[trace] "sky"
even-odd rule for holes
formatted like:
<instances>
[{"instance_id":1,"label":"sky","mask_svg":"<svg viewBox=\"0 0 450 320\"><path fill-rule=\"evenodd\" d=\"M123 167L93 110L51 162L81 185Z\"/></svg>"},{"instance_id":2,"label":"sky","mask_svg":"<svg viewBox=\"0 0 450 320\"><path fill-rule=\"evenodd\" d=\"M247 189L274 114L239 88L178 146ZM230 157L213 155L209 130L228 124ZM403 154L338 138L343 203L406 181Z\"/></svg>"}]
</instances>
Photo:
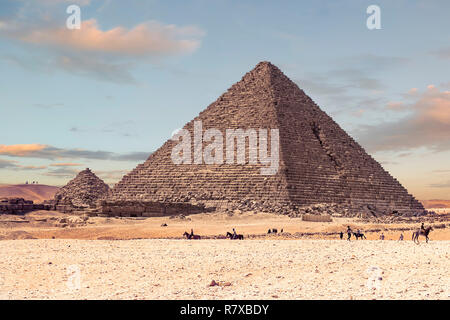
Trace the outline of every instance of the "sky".
<instances>
[{"instance_id":1,"label":"sky","mask_svg":"<svg viewBox=\"0 0 450 320\"><path fill-rule=\"evenodd\" d=\"M63 186L82 169L89 167L109 184L114 184L167 140L174 131L196 116L260 61L269 61L275 64L412 193L418 199L450 199L450 18L450 2L446 0L408 1L351 0L333 1L274 1L188 0L184 1L94 0L0 0L0 183L13 184L36 181L42 184ZM81 29L68 29L65 22L72 15L65 10L74 4L80 7ZM370 15L366 11L369 5L379 5L381 29L369 29L366 22Z\"/></svg>"}]
</instances>

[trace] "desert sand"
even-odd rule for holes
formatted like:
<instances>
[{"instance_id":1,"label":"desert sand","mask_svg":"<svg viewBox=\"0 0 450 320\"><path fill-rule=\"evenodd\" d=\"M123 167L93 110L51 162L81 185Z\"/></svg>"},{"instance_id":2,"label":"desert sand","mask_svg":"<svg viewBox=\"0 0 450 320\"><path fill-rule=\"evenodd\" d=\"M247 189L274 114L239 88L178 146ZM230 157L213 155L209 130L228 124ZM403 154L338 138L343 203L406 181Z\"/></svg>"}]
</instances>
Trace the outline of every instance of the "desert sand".
<instances>
[{"instance_id":1,"label":"desert sand","mask_svg":"<svg viewBox=\"0 0 450 320\"><path fill-rule=\"evenodd\" d=\"M360 229L369 240L377 240L382 232L387 240L397 240L402 232L406 240L411 239L412 232L419 228L421 220L417 219L400 223L366 222L359 219L340 217L333 217L333 222L314 222L304 221L300 218L291 218L287 216L265 213L243 212L239 214L213 213L196 214L187 216L179 216L172 219L168 217L140 218L118 217L83 217L49 211L35 211L22 216L6 215L0 215L0 240L29 239L70 239L103 240L154 239L180 239L185 231L193 230L204 238L223 238L227 232L234 228L247 239L338 239L338 233L346 230L348 224L354 230ZM425 221L425 225L432 225L436 228L430 234L431 240L450 240L450 222L448 217L439 216L439 220ZM278 229L278 234L266 234L269 228L274 228ZM282 228L284 233L279 234Z\"/></svg>"},{"instance_id":2,"label":"desert sand","mask_svg":"<svg viewBox=\"0 0 450 320\"><path fill-rule=\"evenodd\" d=\"M7 299L450 299L450 241L434 241L417 245L411 242L383 241L295 240L290 241L274 240L235 241L229 240L124 240L118 241L56 240L12 240L0 241L0 298ZM220 285L210 286L212 280Z\"/></svg>"},{"instance_id":3,"label":"desert sand","mask_svg":"<svg viewBox=\"0 0 450 320\"><path fill-rule=\"evenodd\" d=\"M421 236L419 246L411 241L411 233L421 225L419 220L400 223L365 222L355 218L333 217L333 222L311 222L274 214L245 212L239 214L207 213L187 216L150 218L100 217L77 216L48 211L36 211L22 216L4 215L0 217L0 299L450 299L450 231L448 219L425 222L439 227L432 231L428 245ZM347 225L364 232L369 240L350 241L338 240L337 233L345 230ZM234 227L246 237L244 241L221 239ZM191 229L202 236L202 240L182 240L182 233ZM278 228L278 234L267 234L268 228ZM377 240L381 231L386 235L386 241ZM401 231L406 238L403 242L397 241ZM219 285L209 286L213 280Z\"/></svg>"}]
</instances>

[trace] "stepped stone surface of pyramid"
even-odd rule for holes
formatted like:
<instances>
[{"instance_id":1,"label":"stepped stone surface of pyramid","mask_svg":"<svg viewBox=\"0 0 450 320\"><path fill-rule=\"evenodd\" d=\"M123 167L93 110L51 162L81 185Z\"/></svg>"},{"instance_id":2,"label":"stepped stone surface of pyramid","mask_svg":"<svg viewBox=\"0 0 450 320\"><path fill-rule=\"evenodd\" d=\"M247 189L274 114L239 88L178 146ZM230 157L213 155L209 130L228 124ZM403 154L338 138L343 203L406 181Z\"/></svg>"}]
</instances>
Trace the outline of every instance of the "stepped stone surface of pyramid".
<instances>
[{"instance_id":1,"label":"stepped stone surface of pyramid","mask_svg":"<svg viewBox=\"0 0 450 320\"><path fill-rule=\"evenodd\" d=\"M143 202L147 201L200 203L216 208L233 209L238 208L283 213L298 212L302 208L318 204L342 209L353 215L363 209L375 215L395 213L408 215L424 213L423 205L418 201L334 121L324 112L294 83L275 66L268 62L261 62L195 118L184 126L193 136L194 121L202 121L203 131L212 128L219 129L225 138L225 129L279 129L279 171L273 175L260 175L260 168L264 165L256 164L174 164L171 158L172 148L178 143L169 139L143 163L139 165L122 179L113 189L107 200L111 205L120 201ZM246 145L246 160L248 160L250 146ZM209 143L203 141L203 149Z\"/></svg>"},{"instance_id":2,"label":"stepped stone surface of pyramid","mask_svg":"<svg viewBox=\"0 0 450 320\"><path fill-rule=\"evenodd\" d=\"M67 206L81 208L95 207L97 205L97 201L105 197L110 190L109 186L102 180L95 175L89 168L77 173L77 176L55 194L54 203L58 206Z\"/></svg>"}]
</instances>

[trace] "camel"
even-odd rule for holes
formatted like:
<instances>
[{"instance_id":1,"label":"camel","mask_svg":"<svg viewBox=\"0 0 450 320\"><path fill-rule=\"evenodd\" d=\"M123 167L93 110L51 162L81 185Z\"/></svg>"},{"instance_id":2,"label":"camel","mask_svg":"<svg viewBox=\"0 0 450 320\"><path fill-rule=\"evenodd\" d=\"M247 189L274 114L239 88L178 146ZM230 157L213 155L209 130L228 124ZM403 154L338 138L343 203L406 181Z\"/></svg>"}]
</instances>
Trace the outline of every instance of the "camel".
<instances>
[{"instance_id":1,"label":"camel","mask_svg":"<svg viewBox=\"0 0 450 320\"><path fill-rule=\"evenodd\" d=\"M434 229L430 226L424 229L418 229L417 231L413 232L412 236L412 240L417 244L419 244L419 236L421 235L425 236L427 244L429 239L429 234L431 230L433 230Z\"/></svg>"}]
</instances>

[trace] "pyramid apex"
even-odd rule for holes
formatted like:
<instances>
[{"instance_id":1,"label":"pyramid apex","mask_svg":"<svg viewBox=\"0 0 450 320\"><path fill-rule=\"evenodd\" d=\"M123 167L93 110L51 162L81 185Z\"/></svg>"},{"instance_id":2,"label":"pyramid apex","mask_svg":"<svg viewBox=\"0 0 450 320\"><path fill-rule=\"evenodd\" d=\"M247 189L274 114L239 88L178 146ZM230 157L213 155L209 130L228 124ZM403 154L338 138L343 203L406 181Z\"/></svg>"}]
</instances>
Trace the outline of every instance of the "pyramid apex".
<instances>
[{"instance_id":1,"label":"pyramid apex","mask_svg":"<svg viewBox=\"0 0 450 320\"><path fill-rule=\"evenodd\" d=\"M90 174L92 173L91 169L87 168L78 172L78 175Z\"/></svg>"},{"instance_id":2,"label":"pyramid apex","mask_svg":"<svg viewBox=\"0 0 450 320\"><path fill-rule=\"evenodd\" d=\"M266 78L271 79L269 78L275 77L276 78L281 77L285 79L288 79L278 67L273 64L269 61L261 61L249 72L242 78L246 78L250 79L257 78L262 79Z\"/></svg>"},{"instance_id":3,"label":"pyramid apex","mask_svg":"<svg viewBox=\"0 0 450 320\"><path fill-rule=\"evenodd\" d=\"M85 179L92 178L99 179L95 173L89 168L86 168L85 170L79 171L75 178L76 179Z\"/></svg>"},{"instance_id":4,"label":"pyramid apex","mask_svg":"<svg viewBox=\"0 0 450 320\"><path fill-rule=\"evenodd\" d=\"M275 70L280 71L280 69L269 61L261 61L256 65L254 69L261 69L263 68L267 70Z\"/></svg>"},{"instance_id":5,"label":"pyramid apex","mask_svg":"<svg viewBox=\"0 0 450 320\"><path fill-rule=\"evenodd\" d=\"M269 61L262 61L258 63L257 66L275 66Z\"/></svg>"}]
</instances>

